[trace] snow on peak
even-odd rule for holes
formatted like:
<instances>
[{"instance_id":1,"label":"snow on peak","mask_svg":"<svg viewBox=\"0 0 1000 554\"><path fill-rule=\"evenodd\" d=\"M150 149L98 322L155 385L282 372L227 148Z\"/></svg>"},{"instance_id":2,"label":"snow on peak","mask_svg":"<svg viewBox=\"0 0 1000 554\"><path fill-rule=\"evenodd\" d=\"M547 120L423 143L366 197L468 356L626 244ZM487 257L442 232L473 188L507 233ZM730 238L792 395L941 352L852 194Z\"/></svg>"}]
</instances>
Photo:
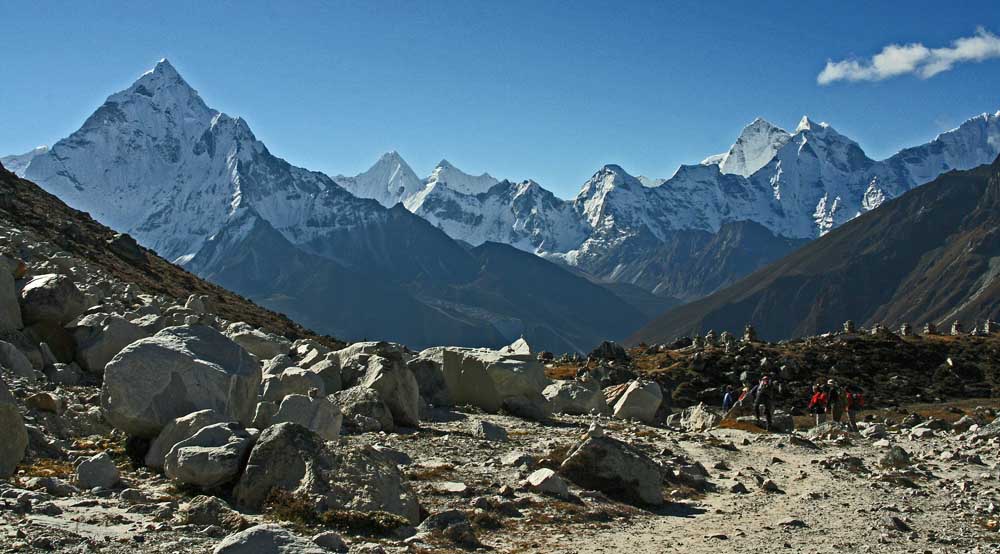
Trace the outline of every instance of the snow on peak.
<instances>
[{"instance_id":1,"label":"snow on peak","mask_svg":"<svg viewBox=\"0 0 1000 554\"><path fill-rule=\"evenodd\" d=\"M338 176L334 179L355 196L374 199L384 206L390 207L400 202L404 202L418 193L424 186L423 182L405 161L397 151L393 150L382 155L370 169L353 177Z\"/></svg>"},{"instance_id":2,"label":"snow on peak","mask_svg":"<svg viewBox=\"0 0 1000 554\"><path fill-rule=\"evenodd\" d=\"M9 171L19 176L24 176L24 173L28 166L35 157L46 153L49 149L47 145L43 145L35 148L30 151L23 154L0 157L0 164Z\"/></svg>"},{"instance_id":3,"label":"snow on peak","mask_svg":"<svg viewBox=\"0 0 1000 554\"><path fill-rule=\"evenodd\" d=\"M744 128L731 149L718 160L718 165L723 173L740 175L746 177L752 174L768 163L783 146L791 139L791 135L784 130L759 117ZM702 162L703 165L713 165L714 161L710 158Z\"/></svg>"},{"instance_id":4,"label":"snow on peak","mask_svg":"<svg viewBox=\"0 0 1000 554\"><path fill-rule=\"evenodd\" d=\"M636 177L639 182L644 186L650 188L654 188L660 186L667 180L663 178L654 178L648 177L644 175L640 175Z\"/></svg>"},{"instance_id":5,"label":"snow on peak","mask_svg":"<svg viewBox=\"0 0 1000 554\"><path fill-rule=\"evenodd\" d=\"M487 173L475 176L463 172L443 158L437 165L425 182L429 185L442 185L461 193L473 195L486 192L499 181Z\"/></svg>"},{"instance_id":6,"label":"snow on peak","mask_svg":"<svg viewBox=\"0 0 1000 554\"><path fill-rule=\"evenodd\" d=\"M795 134L807 131L824 129L830 126L824 122L817 123L813 121L806 115L803 115L795 130Z\"/></svg>"}]
</instances>

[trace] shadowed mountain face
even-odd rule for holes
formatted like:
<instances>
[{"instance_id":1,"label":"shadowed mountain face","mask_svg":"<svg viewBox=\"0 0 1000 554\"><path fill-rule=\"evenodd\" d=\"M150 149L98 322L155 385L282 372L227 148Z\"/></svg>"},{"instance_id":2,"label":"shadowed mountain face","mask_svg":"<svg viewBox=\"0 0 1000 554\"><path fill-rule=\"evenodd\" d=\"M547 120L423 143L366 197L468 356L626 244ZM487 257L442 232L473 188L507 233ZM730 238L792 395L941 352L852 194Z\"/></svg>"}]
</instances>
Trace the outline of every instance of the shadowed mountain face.
<instances>
[{"instance_id":1,"label":"shadowed mountain face","mask_svg":"<svg viewBox=\"0 0 1000 554\"><path fill-rule=\"evenodd\" d=\"M977 321L1000 316L1000 188L1000 160L968 171L952 171L840 227L777 262L708 297L667 312L631 337L631 341L657 342L709 330L738 332L750 321L762 337L773 340L837 330L847 318L866 325L881 323L892 327L908 321L916 326L930 321L942 325L958 318L969 328Z\"/></svg>"}]
</instances>

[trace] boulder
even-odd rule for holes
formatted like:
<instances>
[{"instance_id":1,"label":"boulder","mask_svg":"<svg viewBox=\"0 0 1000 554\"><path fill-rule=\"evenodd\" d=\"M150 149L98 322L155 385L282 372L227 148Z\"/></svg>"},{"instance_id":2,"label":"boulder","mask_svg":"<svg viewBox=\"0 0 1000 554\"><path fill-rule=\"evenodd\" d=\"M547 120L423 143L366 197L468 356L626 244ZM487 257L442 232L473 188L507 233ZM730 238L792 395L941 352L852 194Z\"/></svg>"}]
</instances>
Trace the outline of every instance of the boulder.
<instances>
[{"instance_id":1,"label":"boulder","mask_svg":"<svg viewBox=\"0 0 1000 554\"><path fill-rule=\"evenodd\" d=\"M270 359L282 354L289 354L291 347L291 341L282 337L256 329L245 323L239 322L230 325L226 331L226 336L260 359Z\"/></svg>"},{"instance_id":2,"label":"boulder","mask_svg":"<svg viewBox=\"0 0 1000 554\"><path fill-rule=\"evenodd\" d=\"M356 432L391 431L395 430L394 419L389 408L376 391L362 386L357 386L334 393L334 398L343 415L343 423L346 428Z\"/></svg>"},{"instance_id":3,"label":"boulder","mask_svg":"<svg viewBox=\"0 0 1000 554\"><path fill-rule=\"evenodd\" d=\"M7 271L0 271L0 332L17 331L24 327L17 292L15 286L13 275Z\"/></svg>"},{"instance_id":4,"label":"boulder","mask_svg":"<svg viewBox=\"0 0 1000 554\"><path fill-rule=\"evenodd\" d=\"M550 405L541 394L529 396L515 396L509 397L503 400L502 405L503 410L509 414L520 418L542 422L547 421L551 414Z\"/></svg>"},{"instance_id":5,"label":"boulder","mask_svg":"<svg viewBox=\"0 0 1000 554\"><path fill-rule=\"evenodd\" d=\"M297 423L314 432L327 441L335 441L339 439L343 416L338 405L332 402L326 397L320 397L312 398L308 396L294 394L284 398L277 411L270 419L270 425L286 422Z\"/></svg>"},{"instance_id":6,"label":"boulder","mask_svg":"<svg viewBox=\"0 0 1000 554\"><path fill-rule=\"evenodd\" d=\"M401 362L376 355L371 357L368 363L368 368L361 382L362 386L375 390L390 409L395 425L407 427L417 427L419 423L419 411L420 401L419 390L414 374Z\"/></svg>"},{"instance_id":7,"label":"boulder","mask_svg":"<svg viewBox=\"0 0 1000 554\"><path fill-rule=\"evenodd\" d=\"M222 540L213 550L213 554L326 554L323 549L304 538L297 536L280 526L275 524L262 524L244 530L229 536Z\"/></svg>"},{"instance_id":8,"label":"boulder","mask_svg":"<svg viewBox=\"0 0 1000 554\"><path fill-rule=\"evenodd\" d=\"M347 545L340 535L338 533L331 531L325 531L314 535L311 539L313 543L327 551L332 552L345 553L349 550Z\"/></svg>"},{"instance_id":9,"label":"boulder","mask_svg":"<svg viewBox=\"0 0 1000 554\"><path fill-rule=\"evenodd\" d=\"M131 435L153 439L171 420L199 410L210 409L246 425L250 423L254 414L261 375L258 363L249 353L214 329L205 326L166 328L155 335L132 343L115 356L106 366L101 396L101 406L108 421L117 428Z\"/></svg>"},{"instance_id":10,"label":"boulder","mask_svg":"<svg viewBox=\"0 0 1000 554\"><path fill-rule=\"evenodd\" d=\"M265 361L262 364L262 371L265 376L270 375L280 375L285 369L295 366L294 361L288 354L281 354Z\"/></svg>"},{"instance_id":11,"label":"boulder","mask_svg":"<svg viewBox=\"0 0 1000 554\"><path fill-rule=\"evenodd\" d=\"M139 265L145 265L147 261L145 253L134 238L127 234L121 233L117 233L111 238L106 240L109 250L126 260Z\"/></svg>"},{"instance_id":12,"label":"boulder","mask_svg":"<svg viewBox=\"0 0 1000 554\"><path fill-rule=\"evenodd\" d=\"M13 345L7 342L0 341L0 366L10 370L14 375L34 381L36 378L36 371L26 355Z\"/></svg>"},{"instance_id":13,"label":"boulder","mask_svg":"<svg viewBox=\"0 0 1000 554\"><path fill-rule=\"evenodd\" d=\"M186 502L180 504L175 515L175 520L182 525L217 526L228 531L238 531L249 526L248 522L238 513L222 500L214 496L198 495Z\"/></svg>"},{"instance_id":14,"label":"boulder","mask_svg":"<svg viewBox=\"0 0 1000 554\"><path fill-rule=\"evenodd\" d=\"M472 550L482 547L468 516L464 511L452 509L434 513L428 516L416 529L417 533L415 538L439 536L468 550ZM433 538L428 541L431 545L439 543L439 539Z\"/></svg>"},{"instance_id":15,"label":"boulder","mask_svg":"<svg viewBox=\"0 0 1000 554\"><path fill-rule=\"evenodd\" d=\"M433 355L425 357L423 351L419 356L407 362L407 367L413 372L418 384L420 395L426 402L434 406L444 407L452 404L442 370L441 355L434 357Z\"/></svg>"},{"instance_id":16,"label":"boulder","mask_svg":"<svg viewBox=\"0 0 1000 554\"><path fill-rule=\"evenodd\" d=\"M138 326L119 316L102 313L98 313L85 316L75 321L70 330L76 347L75 360L81 368L92 373L103 373L106 364L127 345L147 336L146 332Z\"/></svg>"},{"instance_id":17,"label":"boulder","mask_svg":"<svg viewBox=\"0 0 1000 554\"><path fill-rule=\"evenodd\" d=\"M35 277L28 282L21 291L20 298L21 314L25 325L44 322L49 322L60 325L65 325L83 313L87 307L85 297L68 276L56 274L46 274Z\"/></svg>"},{"instance_id":18,"label":"boulder","mask_svg":"<svg viewBox=\"0 0 1000 554\"><path fill-rule=\"evenodd\" d=\"M207 409L191 413L171 420L161 431L151 444L144 460L145 465L151 469L162 470L168 452L177 444L191 437L199 430L210 425L232 421L232 419L226 417L211 409Z\"/></svg>"},{"instance_id":19,"label":"boulder","mask_svg":"<svg viewBox=\"0 0 1000 554\"><path fill-rule=\"evenodd\" d=\"M577 381L569 380L558 380L547 386L542 392L549 404L552 412L576 415L605 414L610 413L610 409L599 387L589 387Z\"/></svg>"},{"instance_id":20,"label":"boulder","mask_svg":"<svg viewBox=\"0 0 1000 554\"><path fill-rule=\"evenodd\" d=\"M663 400L662 392L659 385L655 382L634 380L625 390L614 406L613 414L616 419L633 419L645 423L653 423L657 412Z\"/></svg>"},{"instance_id":21,"label":"boulder","mask_svg":"<svg viewBox=\"0 0 1000 554\"><path fill-rule=\"evenodd\" d=\"M192 294L188 298L184 306L187 309L197 314L203 314L207 312L206 302L207 300L207 295L203 295Z\"/></svg>"},{"instance_id":22,"label":"boulder","mask_svg":"<svg viewBox=\"0 0 1000 554\"><path fill-rule=\"evenodd\" d=\"M170 450L165 458L164 471L167 477L177 482L204 489L211 489L233 481L239 474L242 465L248 455L253 444L253 437L238 423L229 422L210 425L202 428L189 438L175 444Z\"/></svg>"},{"instance_id":23,"label":"boulder","mask_svg":"<svg viewBox=\"0 0 1000 554\"><path fill-rule=\"evenodd\" d=\"M884 468L903 469L907 467L911 464L911 458L909 453L901 447L897 446L892 446L887 450L879 460L879 464Z\"/></svg>"},{"instance_id":24,"label":"boulder","mask_svg":"<svg viewBox=\"0 0 1000 554\"><path fill-rule=\"evenodd\" d=\"M79 462L76 468L75 473L77 483L80 487L85 489L100 488L110 488L117 484L120 480L120 472L107 452L103 452Z\"/></svg>"},{"instance_id":25,"label":"boulder","mask_svg":"<svg viewBox=\"0 0 1000 554\"><path fill-rule=\"evenodd\" d=\"M263 507L267 498L276 490L285 491L314 504L317 510L349 509L359 511L384 511L402 516L414 524L419 520L419 507L414 493L396 466L369 446L358 446L342 450L300 425L292 423L279 423L263 431L252 451L246 469L233 492L238 507L256 511Z\"/></svg>"},{"instance_id":26,"label":"boulder","mask_svg":"<svg viewBox=\"0 0 1000 554\"><path fill-rule=\"evenodd\" d=\"M0 443L0 479L7 479L13 475L17 466L23 459L28 442L28 434L14 399L1 375L0 377L0 429L3 429L3 439Z\"/></svg>"},{"instance_id":27,"label":"boulder","mask_svg":"<svg viewBox=\"0 0 1000 554\"><path fill-rule=\"evenodd\" d=\"M502 401L491 378L486 372L486 368L482 361L473 356L467 356L467 351L460 349L445 349L441 351L442 361L442 372L449 396L452 402L457 405L469 405L478 407L489 413L496 413L501 407Z\"/></svg>"},{"instance_id":28,"label":"boulder","mask_svg":"<svg viewBox=\"0 0 1000 554\"><path fill-rule=\"evenodd\" d=\"M323 382L326 394L332 394L343 389L343 384L341 374L341 370L338 358L328 354L328 355L308 368L308 371L317 374Z\"/></svg>"},{"instance_id":29,"label":"boulder","mask_svg":"<svg viewBox=\"0 0 1000 554\"><path fill-rule=\"evenodd\" d=\"M258 402L251 425L257 429L265 429L271 425L274 416L278 410L278 404L270 401Z\"/></svg>"},{"instance_id":30,"label":"boulder","mask_svg":"<svg viewBox=\"0 0 1000 554\"><path fill-rule=\"evenodd\" d=\"M663 504L662 487L663 476L660 466L642 452L626 444L606 436L590 436L572 448L558 470L560 474L583 488L601 491L608 495L633 504L658 506Z\"/></svg>"},{"instance_id":31,"label":"boulder","mask_svg":"<svg viewBox=\"0 0 1000 554\"><path fill-rule=\"evenodd\" d=\"M684 428L693 432L700 432L709 430L719 425L722 420L722 416L706 406L703 402L697 405L687 408L682 412L679 423Z\"/></svg>"},{"instance_id":32,"label":"boulder","mask_svg":"<svg viewBox=\"0 0 1000 554\"><path fill-rule=\"evenodd\" d=\"M286 369L277 375L271 374L264 378L262 384L262 400L280 403L287 396L293 394L308 395L311 389L316 389L319 395L326 395L325 386L322 379L318 374L296 367Z\"/></svg>"},{"instance_id":33,"label":"boulder","mask_svg":"<svg viewBox=\"0 0 1000 554\"><path fill-rule=\"evenodd\" d=\"M155 334L167 326L167 321L163 316L157 315L145 315L129 320L135 325L148 335Z\"/></svg>"}]
</instances>

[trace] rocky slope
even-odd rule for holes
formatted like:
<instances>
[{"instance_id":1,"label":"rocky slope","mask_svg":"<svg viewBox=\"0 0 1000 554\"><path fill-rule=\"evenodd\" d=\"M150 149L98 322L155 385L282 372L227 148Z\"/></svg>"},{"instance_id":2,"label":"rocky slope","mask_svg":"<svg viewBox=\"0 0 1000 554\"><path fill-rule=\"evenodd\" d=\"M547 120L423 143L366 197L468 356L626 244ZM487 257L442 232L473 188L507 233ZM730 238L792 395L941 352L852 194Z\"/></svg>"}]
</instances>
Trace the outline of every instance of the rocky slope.
<instances>
[{"instance_id":1,"label":"rocky slope","mask_svg":"<svg viewBox=\"0 0 1000 554\"><path fill-rule=\"evenodd\" d=\"M1000 313L995 275L997 215L1000 211L1000 161L971 170L951 172L842 226L778 262L706 298L667 312L634 336L635 341L660 341L709 330L737 332L749 321L765 336L774 339L814 334L838 328L844 320L853 319L866 325L883 324L895 328L907 322L919 327L927 322L947 326L957 319L970 329L982 321L996 319Z\"/></svg>"},{"instance_id":2,"label":"rocky slope","mask_svg":"<svg viewBox=\"0 0 1000 554\"><path fill-rule=\"evenodd\" d=\"M662 552L664 538L688 552L717 552L717 541L732 539L735 551L767 552L776 539L817 552L842 552L844 544L878 544L881 552L904 552L941 546L969 553L993 540L999 482L982 468L999 463L1000 419L990 407L873 410L862 414L859 434L832 423L815 429L782 415L800 433L765 433L750 421L725 420L704 405L671 414L670 404L691 404L703 378L713 385L737 381L739 371L776 370L787 385L777 402L783 412L800 410L800 390L822 374L865 385L874 406L909 400L920 389L937 396L992 394L998 353L996 337L900 337L846 333L787 344L697 344L628 351L605 343L586 361L540 364L524 340L497 351L447 347L418 353L393 343L322 344L315 336L294 340L212 312L228 296L193 276L187 286L210 294L183 299L142 289L182 273L148 252L123 246L110 232L65 207L52 213L57 227L14 225L19 216L37 218L24 201L28 182L17 180L0 207L0 318L6 327L0 345L0 421L5 431L0 460L0 550L15 552L125 552L238 554L262 552L459 552L472 550L574 552L627 547L637 552ZM502 255L529 256L542 272L552 265L501 245L483 245L476 254L484 263L510 267ZM71 338L55 359L33 331L61 329ZM866 507L846 524L828 517L845 503ZM163 264L162 278L143 281L148 264ZM29 193L58 207L58 201L36 189ZM576 377L552 379L569 367ZM919 364L938 364L937 374Z\"/></svg>"}]
</instances>

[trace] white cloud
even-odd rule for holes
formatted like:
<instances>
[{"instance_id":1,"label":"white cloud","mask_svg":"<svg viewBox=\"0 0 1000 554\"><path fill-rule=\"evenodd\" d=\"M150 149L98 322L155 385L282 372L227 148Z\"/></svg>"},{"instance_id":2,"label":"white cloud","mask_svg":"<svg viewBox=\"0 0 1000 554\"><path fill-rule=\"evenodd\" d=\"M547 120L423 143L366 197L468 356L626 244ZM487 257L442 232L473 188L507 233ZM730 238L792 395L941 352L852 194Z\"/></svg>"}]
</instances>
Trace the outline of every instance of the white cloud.
<instances>
[{"instance_id":1,"label":"white cloud","mask_svg":"<svg viewBox=\"0 0 1000 554\"><path fill-rule=\"evenodd\" d=\"M983 28L979 28L974 36L960 38L952 42L951 46L940 48L928 48L921 43L893 44L887 46L869 60L856 60L828 61L821 73L817 76L817 82L822 86L838 81L877 81L907 74L914 74L925 79L951 69L956 64L970 62L979 62L993 58L1000 58L1000 37Z\"/></svg>"}]
</instances>

